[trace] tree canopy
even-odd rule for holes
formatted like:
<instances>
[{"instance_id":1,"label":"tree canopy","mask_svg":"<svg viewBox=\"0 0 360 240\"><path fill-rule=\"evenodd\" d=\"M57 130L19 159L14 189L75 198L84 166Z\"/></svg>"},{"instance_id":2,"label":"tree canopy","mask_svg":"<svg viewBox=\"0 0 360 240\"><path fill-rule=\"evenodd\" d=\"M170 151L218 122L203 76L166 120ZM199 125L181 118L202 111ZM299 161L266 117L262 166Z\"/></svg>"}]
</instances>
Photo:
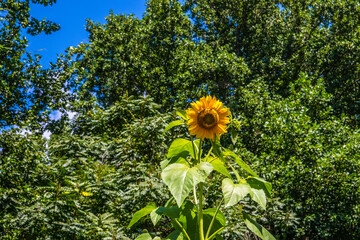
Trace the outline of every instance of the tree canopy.
<instances>
[{"instance_id":1,"label":"tree canopy","mask_svg":"<svg viewBox=\"0 0 360 240\"><path fill-rule=\"evenodd\" d=\"M49 71L43 70L39 62L40 55L33 55L26 50L28 41L23 35L24 31L28 34L35 36L43 32L49 34L60 29L60 26L55 23L48 20L41 20L31 17L30 12L29 1L19 0L21 1L3 0L0 4L0 105L0 127L13 125L30 117L38 117L53 101L50 96L55 96L54 92L59 91L56 81L52 78ZM37 4L41 4L45 6L52 5L57 0L50 0L46 1L40 0L33 0L32 3Z\"/></svg>"}]
</instances>

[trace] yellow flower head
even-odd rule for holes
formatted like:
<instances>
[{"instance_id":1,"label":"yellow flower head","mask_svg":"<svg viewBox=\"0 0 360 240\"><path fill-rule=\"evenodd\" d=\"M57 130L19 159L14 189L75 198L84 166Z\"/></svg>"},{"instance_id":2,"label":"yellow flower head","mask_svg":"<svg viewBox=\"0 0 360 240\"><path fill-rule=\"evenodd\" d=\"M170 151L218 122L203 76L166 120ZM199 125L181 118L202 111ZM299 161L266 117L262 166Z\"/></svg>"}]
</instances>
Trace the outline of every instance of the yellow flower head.
<instances>
[{"instance_id":1,"label":"yellow flower head","mask_svg":"<svg viewBox=\"0 0 360 240\"><path fill-rule=\"evenodd\" d=\"M215 142L215 135L218 135L219 138L221 133L222 134L227 132L226 128L226 124L230 123L229 117L230 113L229 108L225 108L222 103L214 97L208 96L200 98L200 100L190 104L191 108L187 109L186 112L188 119L187 123L189 126L189 130L191 135L196 135L197 138L207 138L211 139Z\"/></svg>"}]
</instances>

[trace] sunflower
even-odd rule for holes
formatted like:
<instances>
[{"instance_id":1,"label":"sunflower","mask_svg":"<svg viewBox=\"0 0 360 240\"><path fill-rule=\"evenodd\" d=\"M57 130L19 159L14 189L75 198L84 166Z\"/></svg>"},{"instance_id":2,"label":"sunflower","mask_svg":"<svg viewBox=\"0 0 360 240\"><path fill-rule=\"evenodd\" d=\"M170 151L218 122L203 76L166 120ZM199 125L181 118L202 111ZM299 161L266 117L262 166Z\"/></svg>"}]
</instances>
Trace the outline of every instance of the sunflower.
<instances>
[{"instance_id":1,"label":"sunflower","mask_svg":"<svg viewBox=\"0 0 360 240\"><path fill-rule=\"evenodd\" d=\"M197 138L201 138L203 139L208 138L215 142L215 135L219 137L221 136L219 135L227 132L226 128L226 124L230 123L229 117L230 113L229 108L224 108L223 103L216 99L216 97L207 96L200 99L201 100L191 103L191 108L187 109L186 112L188 119L187 123L189 126L189 131L191 135L196 135Z\"/></svg>"}]
</instances>

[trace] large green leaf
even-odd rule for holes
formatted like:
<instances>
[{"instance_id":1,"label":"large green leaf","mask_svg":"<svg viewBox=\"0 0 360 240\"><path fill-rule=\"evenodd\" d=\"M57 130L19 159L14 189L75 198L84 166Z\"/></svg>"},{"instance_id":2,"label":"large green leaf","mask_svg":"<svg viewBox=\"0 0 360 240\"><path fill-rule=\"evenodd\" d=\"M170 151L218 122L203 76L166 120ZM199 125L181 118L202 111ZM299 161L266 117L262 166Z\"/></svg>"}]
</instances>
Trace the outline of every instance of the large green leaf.
<instances>
[{"instance_id":1,"label":"large green leaf","mask_svg":"<svg viewBox=\"0 0 360 240\"><path fill-rule=\"evenodd\" d=\"M164 182L168 186L178 205L180 207L185 199L193 188L195 186L200 182L204 182L210 173L213 169L210 163L203 162L198 165L191 168L183 164L175 163L168 166L164 169L161 175Z\"/></svg>"},{"instance_id":2,"label":"large green leaf","mask_svg":"<svg viewBox=\"0 0 360 240\"><path fill-rule=\"evenodd\" d=\"M152 203L148 205L135 213L131 221L127 227L128 228L129 228L135 224L137 222L143 217L149 214L154 210L156 209L156 207L154 203Z\"/></svg>"},{"instance_id":3,"label":"large green leaf","mask_svg":"<svg viewBox=\"0 0 360 240\"><path fill-rule=\"evenodd\" d=\"M265 211L266 208L266 195L264 191L265 190L260 189L250 188L250 195L253 201L257 202Z\"/></svg>"},{"instance_id":4,"label":"large green leaf","mask_svg":"<svg viewBox=\"0 0 360 240\"><path fill-rule=\"evenodd\" d=\"M232 180L228 178L227 178L222 181L222 189L224 197L225 203L225 207L227 207L232 206L236 204L241 200L248 194L252 191L251 190L250 186L246 183L244 183L234 184Z\"/></svg>"},{"instance_id":5,"label":"large green leaf","mask_svg":"<svg viewBox=\"0 0 360 240\"><path fill-rule=\"evenodd\" d=\"M159 208L156 209L153 210L153 212L152 210L150 214L150 218L154 226L156 226L158 222L161 218L162 215L161 214L159 210Z\"/></svg>"},{"instance_id":6,"label":"large green leaf","mask_svg":"<svg viewBox=\"0 0 360 240\"><path fill-rule=\"evenodd\" d=\"M263 179L256 177L252 177L245 180L250 185L251 189L250 195L252 199L253 200L257 202L263 209L266 209L266 202L267 198L265 197L270 197L271 192L271 188L272 188L271 184L267 182Z\"/></svg>"},{"instance_id":7,"label":"large green leaf","mask_svg":"<svg viewBox=\"0 0 360 240\"><path fill-rule=\"evenodd\" d=\"M223 152L224 156L228 156L234 159L237 164L246 171L253 176L258 177L258 176L255 172L254 173L248 165L239 158L236 154L231 151L227 149Z\"/></svg>"},{"instance_id":8,"label":"large green leaf","mask_svg":"<svg viewBox=\"0 0 360 240\"><path fill-rule=\"evenodd\" d=\"M172 128L176 126L182 125L185 123L181 120L175 120L177 121L170 122L166 127L164 131L164 133L171 129Z\"/></svg>"},{"instance_id":9,"label":"large green leaf","mask_svg":"<svg viewBox=\"0 0 360 240\"><path fill-rule=\"evenodd\" d=\"M188 152L181 152L181 153L176 156L177 157L173 157L170 159L166 159L162 161L161 161L160 165L162 170L166 168L169 165L175 163L179 163L184 164L189 166L189 162L186 159L189 154Z\"/></svg>"},{"instance_id":10,"label":"large green leaf","mask_svg":"<svg viewBox=\"0 0 360 240\"><path fill-rule=\"evenodd\" d=\"M199 234L198 227L197 222L198 224L197 210L197 206L196 206L190 201L188 200L182 205L181 210L180 218L178 219L180 224L181 224L188 234L191 240L199 240ZM182 230L177 223L175 228L176 229L180 231Z\"/></svg>"},{"instance_id":11,"label":"large green leaf","mask_svg":"<svg viewBox=\"0 0 360 240\"><path fill-rule=\"evenodd\" d=\"M275 237L262 226L259 224L247 214L243 213L244 219L245 219L245 223L249 230L250 230L259 237L264 240L276 240Z\"/></svg>"},{"instance_id":12,"label":"large green leaf","mask_svg":"<svg viewBox=\"0 0 360 240\"><path fill-rule=\"evenodd\" d=\"M224 214L220 211L219 210L216 216L216 220L220 223L221 226L225 226L226 224L226 219ZM211 208L203 210L203 214L206 215L210 216L211 218L215 215L216 211L216 208Z\"/></svg>"},{"instance_id":13,"label":"large green leaf","mask_svg":"<svg viewBox=\"0 0 360 240\"><path fill-rule=\"evenodd\" d=\"M171 159L171 158L180 156L184 157L184 152L191 155L194 159L197 152L197 149L195 149L195 154L194 152L193 145L191 141L185 139L179 138L173 141L168 151L167 158ZM199 140L195 140L194 143L194 145L198 146L199 144Z\"/></svg>"},{"instance_id":14,"label":"large green leaf","mask_svg":"<svg viewBox=\"0 0 360 240\"><path fill-rule=\"evenodd\" d=\"M215 171L217 171L222 174L229 178L231 178L231 176L227 169L224 165L224 164L219 158L209 157L207 161L208 162L212 165Z\"/></svg>"}]
</instances>

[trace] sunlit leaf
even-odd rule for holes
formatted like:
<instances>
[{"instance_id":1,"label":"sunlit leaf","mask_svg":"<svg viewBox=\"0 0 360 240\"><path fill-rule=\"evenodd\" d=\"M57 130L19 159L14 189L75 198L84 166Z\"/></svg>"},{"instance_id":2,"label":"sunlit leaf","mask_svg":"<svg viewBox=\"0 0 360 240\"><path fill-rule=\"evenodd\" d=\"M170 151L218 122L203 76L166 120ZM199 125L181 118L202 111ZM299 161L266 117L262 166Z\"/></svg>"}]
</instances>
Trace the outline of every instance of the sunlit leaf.
<instances>
[{"instance_id":1,"label":"sunlit leaf","mask_svg":"<svg viewBox=\"0 0 360 240\"><path fill-rule=\"evenodd\" d=\"M208 162L213 166L214 170L220 173L229 178L231 178L231 176L226 167L225 167L223 162L217 158L209 157L207 161Z\"/></svg>"},{"instance_id":2,"label":"sunlit leaf","mask_svg":"<svg viewBox=\"0 0 360 240\"><path fill-rule=\"evenodd\" d=\"M225 207L229 207L234 205L238 203L241 200L248 194L251 192L250 186L246 183L244 183L234 184L232 180L228 178L227 178L222 181L222 189L224 197L225 203Z\"/></svg>"},{"instance_id":3,"label":"sunlit leaf","mask_svg":"<svg viewBox=\"0 0 360 240\"><path fill-rule=\"evenodd\" d=\"M191 168L183 164L177 164L179 163L172 164L166 167L163 171L161 175L164 182L168 186L178 205L180 207L185 199L188 195L198 183L205 181L208 175L209 175L213 168L210 163L203 162L198 165Z\"/></svg>"},{"instance_id":4,"label":"sunlit leaf","mask_svg":"<svg viewBox=\"0 0 360 240\"><path fill-rule=\"evenodd\" d=\"M164 133L171 129L172 128L176 126L182 125L185 123L181 120L175 120L177 121L170 122L166 127L164 131Z\"/></svg>"},{"instance_id":5,"label":"sunlit leaf","mask_svg":"<svg viewBox=\"0 0 360 240\"><path fill-rule=\"evenodd\" d=\"M130 228L132 226L142 218L147 215L151 213L152 211L156 209L156 205L153 203L150 204L136 212L133 217L131 221L127 227L128 228Z\"/></svg>"},{"instance_id":6,"label":"sunlit leaf","mask_svg":"<svg viewBox=\"0 0 360 240\"><path fill-rule=\"evenodd\" d=\"M194 152L193 145L191 141L185 139L179 138L173 141L168 151L167 158L171 158L179 156L184 156L184 153L190 154L194 159L197 152L197 149L195 149L195 154ZM194 143L195 147L199 145L199 140L195 140Z\"/></svg>"}]
</instances>

